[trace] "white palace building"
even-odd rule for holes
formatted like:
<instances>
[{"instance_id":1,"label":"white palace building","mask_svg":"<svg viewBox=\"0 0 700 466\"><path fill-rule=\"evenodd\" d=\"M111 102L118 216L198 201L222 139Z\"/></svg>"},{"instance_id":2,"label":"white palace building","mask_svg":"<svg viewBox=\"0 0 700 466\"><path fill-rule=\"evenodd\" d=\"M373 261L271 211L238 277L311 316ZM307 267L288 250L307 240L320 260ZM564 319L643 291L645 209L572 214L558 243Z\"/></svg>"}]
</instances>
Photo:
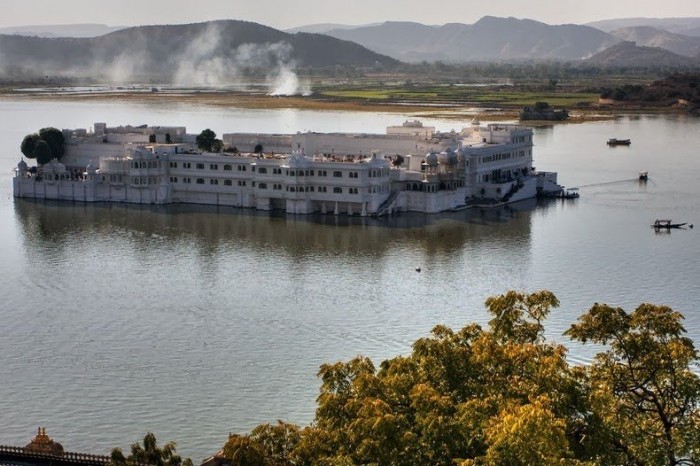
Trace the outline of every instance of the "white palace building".
<instances>
[{"instance_id":1,"label":"white palace building","mask_svg":"<svg viewBox=\"0 0 700 466\"><path fill-rule=\"evenodd\" d=\"M398 211L434 213L477 205L506 203L562 191L555 173L536 171L532 165L532 130L516 124L481 124L475 120L460 132L440 132L417 121L407 121L403 125L387 127L386 134L336 133L259 134L247 133L223 134L225 152L213 153L197 151L194 134L187 134L185 127L133 126L107 127L106 123L95 123L93 130L64 130L65 153L61 160L30 168L23 159L16 167L14 185L14 197L91 202L118 202L148 204L188 203L243 207L265 210L279 209L296 214L320 213L362 215L383 215Z\"/></svg>"}]
</instances>

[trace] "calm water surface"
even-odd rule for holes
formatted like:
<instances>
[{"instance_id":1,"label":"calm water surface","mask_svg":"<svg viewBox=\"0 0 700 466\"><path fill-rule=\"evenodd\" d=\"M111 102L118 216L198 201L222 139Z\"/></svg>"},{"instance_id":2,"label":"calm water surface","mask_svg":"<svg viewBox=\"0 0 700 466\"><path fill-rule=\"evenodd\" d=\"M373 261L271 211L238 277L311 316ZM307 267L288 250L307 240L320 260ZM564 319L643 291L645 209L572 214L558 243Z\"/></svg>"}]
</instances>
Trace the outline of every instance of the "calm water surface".
<instances>
[{"instance_id":1,"label":"calm water surface","mask_svg":"<svg viewBox=\"0 0 700 466\"><path fill-rule=\"evenodd\" d=\"M107 452L114 446L127 447L150 430L162 441L177 440L181 453L198 461L221 447L229 431L243 432L258 424L282 419L303 424L312 420L319 383L315 376L320 364L364 354L379 360L409 352L411 343L440 322L456 328L472 321L487 322L483 302L488 296L509 290L551 289L562 302L547 322L548 337L568 344L572 361L587 363L596 349L571 344L560 334L596 301L632 309L642 302L667 304L684 313L689 334L700 343L700 317L695 308L700 296L700 233L697 229L655 234L648 226L658 217L700 224L700 120L682 117L646 116L601 122L535 128L535 166L559 172L560 183L580 187L581 198L574 201L528 202L501 209L431 216L405 215L386 221L269 215L226 208L163 207L69 204L15 200L11 194L11 168L18 162L21 137L44 126L85 127L93 123L186 125L191 133L210 127L216 132L383 131L386 125L401 123L408 116L334 112L217 110L170 105L154 108L135 105L0 101L0 238L0 329L0 444L25 444L40 424L69 450ZM611 137L632 138L632 146L608 148L604 142ZM425 119L442 130L460 129L461 123ZM646 168L651 180L641 185L635 175Z\"/></svg>"}]
</instances>

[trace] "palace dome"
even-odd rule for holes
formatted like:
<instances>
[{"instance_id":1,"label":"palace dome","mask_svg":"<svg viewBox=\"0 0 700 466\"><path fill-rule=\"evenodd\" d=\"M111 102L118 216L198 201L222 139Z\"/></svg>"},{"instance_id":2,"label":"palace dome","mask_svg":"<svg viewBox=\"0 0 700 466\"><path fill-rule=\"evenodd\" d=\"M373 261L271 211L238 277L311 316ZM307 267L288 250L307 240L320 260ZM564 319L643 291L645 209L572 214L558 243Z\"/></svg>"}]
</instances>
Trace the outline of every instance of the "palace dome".
<instances>
[{"instance_id":1,"label":"palace dome","mask_svg":"<svg viewBox=\"0 0 700 466\"><path fill-rule=\"evenodd\" d=\"M444 152L438 154L438 159L441 164L452 165L457 164L457 155L453 149L448 147Z\"/></svg>"},{"instance_id":2,"label":"palace dome","mask_svg":"<svg viewBox=\"0 0 700 466\"><path fill-rule=\"evenodd\" d=\"M378 158L376 154L372 154L371 158L366 162L366 163L374 165L379 165L383 164L382 160Z\"/></svg>"},{"instance_id":3,"label":"palace dome","mask_svg":"<svg viewBox=\"0 0 700 466\"><path fill-rule=\"evenodd\" d=\"M55 442L46 434L45 429L40 427L34 439L29 444L24 447L25 451L59 456L63 455L64 451L63 446L59 443Z\"/></svg>"}]
</instances>

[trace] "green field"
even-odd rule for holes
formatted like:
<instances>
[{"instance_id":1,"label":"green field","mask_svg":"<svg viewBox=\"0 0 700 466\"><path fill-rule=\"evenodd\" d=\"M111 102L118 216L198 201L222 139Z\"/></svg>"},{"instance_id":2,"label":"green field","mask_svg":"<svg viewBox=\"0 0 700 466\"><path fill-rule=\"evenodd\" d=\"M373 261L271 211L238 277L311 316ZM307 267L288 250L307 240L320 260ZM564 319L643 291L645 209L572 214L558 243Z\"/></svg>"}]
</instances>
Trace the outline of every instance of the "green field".
<instances>
[{"instance_id":1,"label":"green field","mask_svg":"<svg viewBox=\"0 0 700 466\"><path fill-rule=\"evenodd\" d=\"M315 95L320 98L381 103L389 103L401 101L419 104L438 104L459 106L468 105L480 106L517 107L532 105L537 102L544 101L555 107L571 107L592 104L598 101L599 94L589 92L575 92L570 89L534 90L517 88L513 86L493 86L489 87L473 86L430 86L408 85L366 86L336 86L320 86L315 89Z\"/></svg>"}]
</instances>

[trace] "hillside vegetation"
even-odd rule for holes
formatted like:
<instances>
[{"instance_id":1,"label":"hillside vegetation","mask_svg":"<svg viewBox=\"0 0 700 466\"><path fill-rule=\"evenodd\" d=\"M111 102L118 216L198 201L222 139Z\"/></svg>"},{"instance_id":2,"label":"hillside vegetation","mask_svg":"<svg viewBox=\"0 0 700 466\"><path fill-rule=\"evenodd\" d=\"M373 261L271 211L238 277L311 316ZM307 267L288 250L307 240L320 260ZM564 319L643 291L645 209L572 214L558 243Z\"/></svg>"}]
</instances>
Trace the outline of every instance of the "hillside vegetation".
<instances>
[{"instance_id":1,"label":"hillside vegetation","mask_svg":"<svg viewBox=\"0 0 700 466\"><path fill-rule=\"evenodd\" d=\"M654 82L647 86L637 85L626 85L602 90L601 97L627 103L634 103L642 105L651 104L662 106L683 105L688 105L692 111L700 107L700 74L694 73L690 74L675 74L663 79Z\"/></svg>"}]
</instances>

